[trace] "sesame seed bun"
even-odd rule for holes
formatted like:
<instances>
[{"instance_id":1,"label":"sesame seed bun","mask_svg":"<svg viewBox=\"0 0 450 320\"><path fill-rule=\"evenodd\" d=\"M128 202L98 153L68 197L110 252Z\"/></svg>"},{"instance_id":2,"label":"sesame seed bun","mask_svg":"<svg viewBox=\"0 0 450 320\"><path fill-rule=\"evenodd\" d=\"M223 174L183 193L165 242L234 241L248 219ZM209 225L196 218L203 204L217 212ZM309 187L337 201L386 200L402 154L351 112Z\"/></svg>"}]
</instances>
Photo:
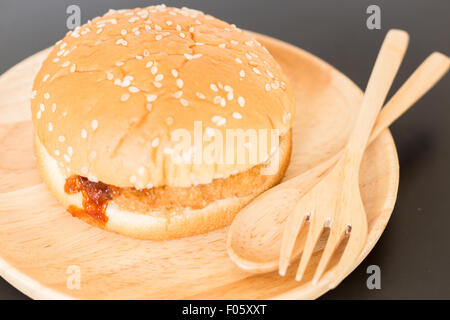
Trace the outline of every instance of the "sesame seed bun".
<instances>
[{"instance_id":1,"label":"sesame seed bun","mask_svg":"<svg viewBox=\"0 0 450 320\"><path fill-rule=\"evenodd\" d=\"M179 227L174 226L174 231L167 231L167 220L161 222L166 231L156 231L149 226L159 224L151 209L152 222L143 222L145 214L125 211L122 207L114 211L114 201L108 202L106 229L141 238L163 239L193 234L193 228L182 231L191 216L206 221L203 228L192 222L200 230L210 230L230 222L237 210L259 193L279 181L287 166L291 141L290 133L295 107L292 91L279 65L265 48L250 35L227 23L195 10L154 6L142 9L111 11L102 17L98 17L69 33L57 43L44 62L34 81L31 106L37 156L44 179L63 204L68 205L70 199L78 198L77 206L81 207L81 195L64 195L64 184L58 183L74 175L121 188L148 189L157 187L186 188L214 183L215 179L226 179L260 165L267 165L279 150L281 155L278 170L256 188L252 194L236 199L220 199L199 210L183 209ZM215 158L211 161L193 161L197 148L192 140L177 158L173 156L179 145L179 140L174 140L174 133L180 131L194 138L200 122L202 132L212 132L212 136L226 136L228 130L243 131L276 130L282 142L278 148L270 139L247 142L246 149L258 149L257 159L246 154L241 158L233 154L230 161ZM214 140L207 140L201 147L211 146ZM223 152L230 151L227 145Z\"/></svg>"}]
</instances>

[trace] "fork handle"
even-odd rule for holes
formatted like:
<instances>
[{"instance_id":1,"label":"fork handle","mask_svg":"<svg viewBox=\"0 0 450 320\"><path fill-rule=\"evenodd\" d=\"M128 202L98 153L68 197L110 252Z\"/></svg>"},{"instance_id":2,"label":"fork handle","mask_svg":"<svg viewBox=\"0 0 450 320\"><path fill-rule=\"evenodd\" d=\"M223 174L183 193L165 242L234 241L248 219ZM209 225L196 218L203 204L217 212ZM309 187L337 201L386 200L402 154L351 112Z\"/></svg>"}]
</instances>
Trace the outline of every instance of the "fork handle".
<instances>
[{"instance_id":1,"label":"fork handle","mask_svg":"<svg viewBox=\"0 0 450 320\"><path fill-rule=\"evenodd\" d=\"M377 58L366 89L361 106L360 112L346 148L347 159L351 160L352 165L359 165L361 161L364 151L378 114L386 97L401 63L407 47L409 38L405 31L392 29L388 32L383 43Z\"/></svg>"}]
</instances>

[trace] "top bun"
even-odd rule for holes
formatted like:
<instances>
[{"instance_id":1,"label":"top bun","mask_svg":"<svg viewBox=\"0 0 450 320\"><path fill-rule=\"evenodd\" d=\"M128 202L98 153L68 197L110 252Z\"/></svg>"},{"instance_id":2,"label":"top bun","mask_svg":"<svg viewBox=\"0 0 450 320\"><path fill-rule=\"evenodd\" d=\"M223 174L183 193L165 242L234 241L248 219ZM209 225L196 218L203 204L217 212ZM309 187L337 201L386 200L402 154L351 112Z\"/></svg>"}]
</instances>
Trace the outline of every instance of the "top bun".
<instances>
[{"instance_id":1,"label":"top bun","mask_svg":"<svg viewBox=\"0 0 450 320\"><path fill-rule=\"evenodd\" d=\"M110 11L102 17L98 17L68 33L63 40L58 41L44 62L34 81L31 104L35 133L46 150L60 165L65 175L77 174L93 180L122 187L135 187L139 189L165 185L185 187L201 183L209 183L214 179L246 170L255 165L248 158L238 163L181 163L170 156L176 145L170 135L179 128L193 134L195 121L201 121L203 131L215 129L225 137L226 129L278 129L282 136L290 129L294 111L294 102L291 89L279 65L265 48L250 35L227 23L195 10L153 6L142 9Z\"/></svg>"}]
</instances>

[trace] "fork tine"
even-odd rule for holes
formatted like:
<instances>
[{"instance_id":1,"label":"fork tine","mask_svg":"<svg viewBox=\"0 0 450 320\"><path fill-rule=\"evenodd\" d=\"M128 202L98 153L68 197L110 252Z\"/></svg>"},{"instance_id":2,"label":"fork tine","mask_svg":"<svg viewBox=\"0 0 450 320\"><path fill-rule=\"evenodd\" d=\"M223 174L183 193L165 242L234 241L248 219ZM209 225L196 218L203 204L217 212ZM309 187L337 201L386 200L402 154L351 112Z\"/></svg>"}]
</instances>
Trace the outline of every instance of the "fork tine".
<instances>
[{"instance_id":1,"label":"fork tine","mask_svg":"<svg viewBox=\"0 0 450 320\"><path fill-rule=\"evenodd\" d=\"M366 242L367 232L360 229L356 231L357 232L352 231L349 238L343 253L336 267L331 270L332 274L331 279L337 279L329 284L329 288L331 289L336 287L353 267L355 263L360 255L362 250ZM362 236L365 239L361 239Z\"/></svg>"},{"instance_id":2,"label":"fork tine","mask_svg":"<svg viewBox=\"0 0 450 320\"><path fill-rule=\"evenodd\" d=\"M344 235L338 226L332 226L331 227L330 234L327 240L326 245L320 259L319 265L317 267L314 274L312 282L313 284L317 284L327 267L331 258L332 258L335 251L341 242Z\"/></svg>"},{"instance_id":3,"label":"fork tine","mask_svg":"<svg viewBox=\"0 0 450 320\"><path fill-rule=\"evenodd\" d=\"M306 216L303 210L301 210L301 205L297 204L293 211L288 217L285 223L285 228L283 233L280 251L279 268L279 275L284 276L289 265L290 260L298 235L303 227L306 221Z\"/></svg>"},{"instance_id":4,"label":"fork tine","mask_svg":"<svg viewBox=\"0 0 450 320\"><path fill-rule=\"evenodd\" d=\"M300 259L300 262L297 271L296 280L300 282L304 275L304 273L312 255L315 247L322 233L323 228L317 228L311 225L308 233L304 249ZM314 224L314 221L310 222ZM318 223L322 223L319 220Z\"/></svg>"}]
</instances>

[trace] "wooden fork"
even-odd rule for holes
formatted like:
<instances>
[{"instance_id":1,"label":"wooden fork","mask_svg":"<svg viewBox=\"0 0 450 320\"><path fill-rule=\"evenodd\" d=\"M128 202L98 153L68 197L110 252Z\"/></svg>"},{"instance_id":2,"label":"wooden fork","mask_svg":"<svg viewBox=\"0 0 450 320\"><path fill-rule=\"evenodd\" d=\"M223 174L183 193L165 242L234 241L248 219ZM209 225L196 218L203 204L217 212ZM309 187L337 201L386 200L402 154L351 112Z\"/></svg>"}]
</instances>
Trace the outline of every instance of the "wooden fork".
<instances>
[{"instance_id":1,"label":"wooden fork","mask_svg":"<svg viewBox=\"0 0 450 320\"><path fill-rule=\"evenodd\" d=\"M326 173L325 177L301 198L286 223L281 246L279 271L281 275L285 275L291 253L300 230L309 222L309 227L306 240L296 276L297 281L301 280L317 243L325 228L329 227L330 231L325 248L314 274L313 283L317 283L325 271L331 258L342 241L346 238L346 245L338 263L332 270L332 279L339 278L335 275L343 274L351 267L363 248L367 238L367 221L359 190L359 168L368 139L376 119L403 58L408 42L408 36L406 32L399 30L391 30L387 34L380 51L366 89L357 121L343 155L332 169Z\"/></svg>"}]
</instances>

